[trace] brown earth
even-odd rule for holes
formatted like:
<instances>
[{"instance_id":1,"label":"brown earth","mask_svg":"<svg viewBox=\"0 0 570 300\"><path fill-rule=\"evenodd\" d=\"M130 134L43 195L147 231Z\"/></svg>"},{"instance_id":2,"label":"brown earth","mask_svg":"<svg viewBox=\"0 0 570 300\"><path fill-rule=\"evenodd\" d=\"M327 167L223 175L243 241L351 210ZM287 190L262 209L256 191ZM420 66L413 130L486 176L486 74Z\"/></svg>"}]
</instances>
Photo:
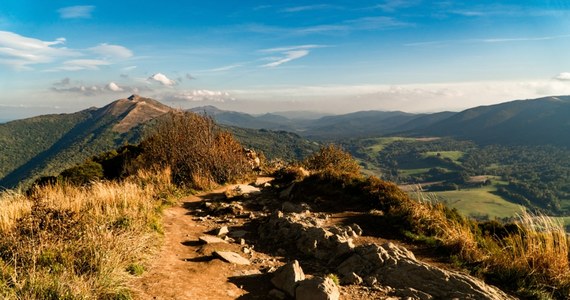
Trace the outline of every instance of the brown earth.
<instances>
[{"instance_id":1,"label":"brown earth","mask_svg":"<svg viewBox=\"0 0 570 300\"><path fill-rule=\"evenodd\" d=\"M230 203L233 199L227 199L223 194L234 190L235 186L228 186L209 193L181 199L180 204L165 210L163 219L164 229L164 243L145 273L133 282L132 287L135 292L135 299L274 299L268 297L269 291L273 288L270 282L271 274L276 268L294 259L298 259L302 268L308 276L316 275L326 276L328 270L311 259L294 256L280 249L275 249L260 242L255 232L255 218L269 214L279 206L278 195L267 192L243 198L239 197L242 210L235 212L215 214L204 208L205 203ZM382 244L389 241L403 246L413 251L418 259L448 269L452 267L443 258L431 249L411 244L403 244L385 232L378 232L381 227L366 212L329 212L327 225L358 223L362 228L365 234L354 241L356 245L367 243ZM400 299L388 296L388 291L378 288L359 285L340 286L341 299ZM199 237L222 226L227 226L231 233L240 230L248 231L242 242L238 237L228 243L204 244L199 242ZM238 265L225 262L212 254L216 251L232 251L250 260L251 265ZM244 191L247 186L241 186Z\"/></svg>"}]
</instances>

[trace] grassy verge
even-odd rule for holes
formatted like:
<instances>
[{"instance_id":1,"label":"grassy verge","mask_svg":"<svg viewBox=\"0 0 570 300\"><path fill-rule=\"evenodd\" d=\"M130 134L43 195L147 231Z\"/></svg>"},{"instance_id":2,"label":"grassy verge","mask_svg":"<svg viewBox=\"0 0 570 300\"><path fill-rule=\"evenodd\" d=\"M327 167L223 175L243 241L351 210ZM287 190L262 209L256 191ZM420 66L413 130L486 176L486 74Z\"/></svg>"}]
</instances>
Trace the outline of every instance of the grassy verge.
<instances>
[{"instance_id":1,"label":"grassy verge","mask_svg":"<svg viewBox=\"0 0 570 300\"><path fill-rule=\"evenodd\" d=\"M59 184L37 188L28 196L15 193L3 193L0 197L0 299L132 299L128 286L129 279L143 271L146 259L159 244L161 232L160 213L175 189L170 183L169 171L156 175L141 172L136 176L122 182L99 182L82 187Z\"/></svg>"},{"instance_id":2,"label":"grassy verge","mask_svg":"<svg viewBox=\"0 0 570 300\"><path fill-rule=\"evenodd\" d=\"M450 257L450 261L462 266L478 276L486 278L490 282L518 295L529 299L565 299L570 290L569 240L564 230L563 225L547 217L530 215L525 213L513 224L504 224L494 221L480 223L463 217L458 211L447 207L442 203L429 199L413 200L394 184L372 177L367 178L329 170L315 173L296 184L292 196L299 201L312 201L309 199L320 199L321 203L332 202L327 206L338 210L371 209L380 210L382 214L376 214L378 226L386 226L385 231L392 235L397 231L403 239L413 239L418 242L433 245Z\"/></svg>"}]
</instances>

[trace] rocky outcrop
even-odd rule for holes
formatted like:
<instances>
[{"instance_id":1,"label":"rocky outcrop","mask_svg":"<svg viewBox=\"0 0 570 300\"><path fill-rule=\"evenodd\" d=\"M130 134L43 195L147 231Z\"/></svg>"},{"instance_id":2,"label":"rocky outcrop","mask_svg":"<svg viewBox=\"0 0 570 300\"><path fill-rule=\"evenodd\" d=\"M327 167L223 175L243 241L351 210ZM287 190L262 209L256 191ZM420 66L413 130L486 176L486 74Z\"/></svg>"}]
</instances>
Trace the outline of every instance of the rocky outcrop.
<instances>
[{"instance_id":1,"label":"rocky outcrop","mask_svg":"<svg viewBox=\"0 0 570 300\"><path fill-rule=\"evenodd\" d=\"M474 277L457 272L445 270L422 262L416 259L412 252L403 247L388 243L382 245L370 244L354 247L353 240L362 234L362 230L356 225L324 228L325 219L307 212L301 214L276 212L260 225L259 230L260 238L278 247L291 247L305 255L313 257L330 266L335 262L334 270L341 278L341 282L345 284L362 284L381 287L390 287L393 295L405 298L422 299L512 299L510 296Z\"/></svg>"},{"instance_id":2,"label":"rocky outcrop","mask_svg":"<svg viewBox=\"0 0 570 300\"><path fill-rule=\"evenodd\" d=\"M297 260L286 264L281 267L275 271L271 280L272 284L277 288L283 291L292 297L295 297L295 291L299 282L305 279L305 275Z\"/></svg>"},{"instance_id":3,"label":"rocky outcrop","mask_svg":"<svg viewBox=\"0 0 570 300\"><path fill-rule=\"evenodd\" d=\"M296 289L296 300L337 300L340 298L340 294L339 290L337 286L332 279L328 278L315 277L307 280L301 281Z\"/></svg>"}]
</instances>

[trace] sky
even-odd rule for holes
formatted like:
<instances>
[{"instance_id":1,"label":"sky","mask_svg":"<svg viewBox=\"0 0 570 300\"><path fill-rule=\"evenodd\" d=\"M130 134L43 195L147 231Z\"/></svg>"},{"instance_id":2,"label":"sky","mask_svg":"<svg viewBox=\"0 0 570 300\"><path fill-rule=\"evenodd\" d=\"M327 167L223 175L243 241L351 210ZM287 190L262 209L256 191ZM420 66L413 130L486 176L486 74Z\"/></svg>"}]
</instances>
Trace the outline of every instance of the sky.
<instances>
[{"instance_id":1,"label":"sky","mask_svg":"<svg viewBox=\"0 0 570 300\"><path fill-rule=\"evenodd\" d=\"M398 110L413 112L457 111L471 107L521 99L570 94L570 1L485 1L364 0L360 1L177 1L1 0L0 8L0 122L39 114L72 112L94 106L99 107L133 94L154 98L178 109L212 105L224 109L255 113L308 110L329 113L343 113L361 110Z\"/></svg>"}]
</instances>

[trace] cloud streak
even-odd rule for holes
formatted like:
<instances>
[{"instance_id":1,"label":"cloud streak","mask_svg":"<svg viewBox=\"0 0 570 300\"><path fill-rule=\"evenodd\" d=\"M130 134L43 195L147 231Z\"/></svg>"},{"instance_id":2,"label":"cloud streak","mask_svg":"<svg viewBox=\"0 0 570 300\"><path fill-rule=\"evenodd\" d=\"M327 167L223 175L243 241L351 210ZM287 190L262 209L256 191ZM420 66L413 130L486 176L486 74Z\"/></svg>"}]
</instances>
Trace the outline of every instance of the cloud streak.
<instances>
[{"instance_id":1,"label":"cloud streak","mask_svg":"<svg viewBox=\"0 0 570 300\"><path fill-rule=\"evenodd\" d=\"M80 19L91 18L93 12L95 8L95 6L89 5L86 5L82 6L73 6L65 7L61 8L57 11L62 19Z\"/></svg>"},{"instance_id":2,"label":"cloud streak","mask_svg":"<svg viewBox=\"0 0 570 300\"><path fill-rule=\"evenodd\" d=\"M109 59L125 59L129 58L133 56L133 52L125 47L118 45L112 45L104 43L97 46L87 49L93 53Z\"/></svg>"},{"instance_id":3,"label":"cloud streak","mask_svg":"<svg viewBox=\"0 0 570 300\"><path fill-rule=\"evenodd\" d=\"M68 49L64 47L57 47L65 43L65 38L58 38L54 41L43 41L38 39L26 37L12 32L4 31L0 31L0 64L8 65L16 69L31 69L28 65L49 63L61 58L80 56L80 52Z\"/></svg>"}]
</instances>

